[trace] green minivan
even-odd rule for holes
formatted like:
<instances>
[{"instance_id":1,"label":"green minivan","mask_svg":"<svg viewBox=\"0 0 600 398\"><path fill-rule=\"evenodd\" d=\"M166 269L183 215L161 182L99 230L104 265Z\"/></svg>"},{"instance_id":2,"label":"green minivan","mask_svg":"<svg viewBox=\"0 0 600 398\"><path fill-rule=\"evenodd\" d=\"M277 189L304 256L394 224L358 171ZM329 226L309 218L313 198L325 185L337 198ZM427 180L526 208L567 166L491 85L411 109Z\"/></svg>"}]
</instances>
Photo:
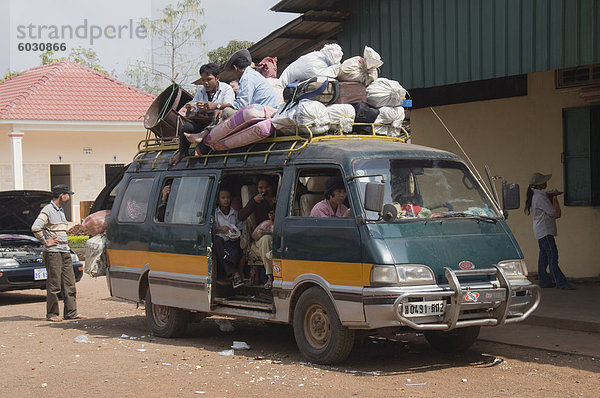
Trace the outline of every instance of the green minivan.
<instances>
[{"instance_id":1,"label":"green minivan","mask_svg":"<svg viewBox=\"0 0 600 398\"><path fill-rule=\"evenodd\" d=\"M341 134L316 137L272 137L247 147L186 158L176 166L169 166L169 158L177 148L158 139L143 141L133 163L99 195L93 210L112 209L107 233L108 281L111 295L136 302L145 302L147 322L153 334L164 337L181 336L190 321L209 315L240 317L292 325L297 344L304 357L315 363L328 364L342 361L349 355L357 334L392 336L412 330L423 333L432 346L444 352L464 350L476 340L481 326L494 326L521 321L534 311L541 299L538 287L529 282L523 255L497 204L462 160L452 153L407 143L403 139L370 135ZM226 185L233 195L232 207L243 208L256 196L258 179L266 177L271 180L276 200L271 253L274 282L271 290L250 281L236 290L224 274L218 258L213 257L214 216L219 188ZM346 193L345 206L351 210L348 217L311 217L311 209L324 198L326 181L334 176L342 177ZM241 240L248 269L262 269L260 257L256 256L250 234L256 223L250 216L244 223ZM168 199L163 194L165 186L170 185Z\"/></svg>"}]
</instances>

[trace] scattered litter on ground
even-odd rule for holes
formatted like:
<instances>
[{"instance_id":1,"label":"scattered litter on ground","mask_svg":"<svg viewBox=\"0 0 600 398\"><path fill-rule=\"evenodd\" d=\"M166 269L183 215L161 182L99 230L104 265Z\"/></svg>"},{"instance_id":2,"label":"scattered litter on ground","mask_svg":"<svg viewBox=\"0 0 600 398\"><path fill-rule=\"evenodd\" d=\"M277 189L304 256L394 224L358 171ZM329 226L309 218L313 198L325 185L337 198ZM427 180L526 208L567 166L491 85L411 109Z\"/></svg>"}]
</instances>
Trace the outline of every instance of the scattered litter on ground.
<instances>
[{"instance_id":1,"label":"scattered litter on ground","mask_svg":"<svg viewBox=\"0 0 600 398\"><path fill-rule=\"evenodd\" d=\"M89 341L87 336L85 335L78 335L74 340L75 343L88 343Z\"/></svg>"},{"instance_id":2,"label":"scattered litter on ground","mask_svg":"<svg viewBox=\"0 0 600 398\"><path fill-rule=\"evenodd\" d=\"M219 355L224 356L233 356L234 354L234 350L232 349L228 350L224 350L220 352L219 351Z\"/></svg>"},{"instance_id":3,"label":"scattered litter on ground","mask_svg":"<svg viewBox=\"0 0 600 398\"><path fill-rule=\"evenodd\" d=\"M130 337L129 336L125 334L123 334L119 337L122 339L126 339Z\"/></svg>"},{"instance_id":4,"label":"scattered litter on ground","mask_svg":"<svg viewBox=\"0 0 600 398\"><path fill-rule=\"evenodd\" d=\"M232 349L244 350L248 350L251 348L246 342L240 341L233 341L233 343L231 346Z\"/></svg>"},{"instance_id":5,"label":"scattered litter on ground","mask_svg":"<svg viewBox=\"0 0 600 398\"><path fill-rule=\"evenodd\" d=\"M467 381L467 379L466 378L462 378L461 381L461 382L466 383Z\"/></svg>"}]
</instances>

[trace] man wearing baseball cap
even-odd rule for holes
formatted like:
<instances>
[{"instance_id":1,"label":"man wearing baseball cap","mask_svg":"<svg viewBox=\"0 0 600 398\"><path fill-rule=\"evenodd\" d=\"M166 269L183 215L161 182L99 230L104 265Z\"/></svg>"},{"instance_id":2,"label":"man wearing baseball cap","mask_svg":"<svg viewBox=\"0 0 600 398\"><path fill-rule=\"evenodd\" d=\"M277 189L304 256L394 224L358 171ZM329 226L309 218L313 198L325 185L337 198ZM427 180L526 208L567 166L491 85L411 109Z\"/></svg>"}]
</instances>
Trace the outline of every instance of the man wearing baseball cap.
<instances>
[{"instance_id":1,"label":"man wearing baseball cap","mask_svg":"<svg viewBox=\"0 0 600 398\"><path fill-rule=\"evenodd\" d=\"M60 184L52 187L52 201L42 209L32 226L32 231L35 237L44 244L43 257L47 272L47 304L46 317L48 321L59 322L63 320L59 315L59 304L58 295L63 287L62 295L64 303L64 319L86 319L86 317L77 313L75 278L70 250L67 240L68 223L66 219L63 207L70 199L73 193L66 184Z\"/></svg>"},{"instance_id":2,"label":"man wearing baseball cap","mask_svg":"<svg viewBox=\"0 0 600 398\"><path fill-rule=\"evenodd\" d=\"M555 240L557 233L556 219L561 217L561 209L557 197L563 193L556 190L552 190L547 192L542 191L547 188L547 183L553 175L550 174L546 175L536 172L530 176L524 212L528 215L533 211L533 230L539 246L538 273L538 283L541 288L548 288L555 287L559 289L573 289L569 284L565 276L559 267L558 262L558 251ZM545 269L549 268L549 274Z\"/></svg>"}]
</instances>

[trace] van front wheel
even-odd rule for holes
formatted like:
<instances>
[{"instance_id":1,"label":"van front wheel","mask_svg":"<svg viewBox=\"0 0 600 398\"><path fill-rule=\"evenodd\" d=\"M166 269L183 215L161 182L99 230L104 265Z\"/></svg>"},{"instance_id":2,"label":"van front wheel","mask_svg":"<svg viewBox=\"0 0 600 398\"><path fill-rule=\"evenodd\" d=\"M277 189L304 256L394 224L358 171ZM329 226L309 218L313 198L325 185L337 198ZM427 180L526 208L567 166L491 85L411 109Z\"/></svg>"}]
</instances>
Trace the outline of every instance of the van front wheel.
<instances>
[{"instance_id":1,"label":"van front wheel","mask_svg":"<svg viewBox=\"0 0 600 398\"><path fill-rule=\"evenodd\" d=\"M153 335L160 337L170 338L171 337L178 337L184 334L187 328L190 318L190 314L188 311L181 309L167 306L159 305L152 303L150 289L148 288L145 300L145 308L147 324Z\"/></svg>"},{"instance_id":2,"label":"van front wheel","mask_svg":"<svg viewBox=\"0 0 600 398\"><path fill-rule=\"evenodd\" d=\"M320 287L311 287L300 296L294 312L293 326L296 343L303 355L312 362L320 364L332 364L345 360L351 352L354 341L354 331L342 326L333 304L326 293Z\"/></svg>"},{"instance_id":3,"label":"van front wheel","mask_svg":"<svg viewBox=\"0 0 600 398\"><path fill-rule=\"evenodd\" d=\"M476 340L480 331L480 326L473 326L469 327L459 328L449 331L430 331L424 332L426 339L433 348L441 352L448 353L464 351L470 347Z\"/></svg>"}]
</instances>

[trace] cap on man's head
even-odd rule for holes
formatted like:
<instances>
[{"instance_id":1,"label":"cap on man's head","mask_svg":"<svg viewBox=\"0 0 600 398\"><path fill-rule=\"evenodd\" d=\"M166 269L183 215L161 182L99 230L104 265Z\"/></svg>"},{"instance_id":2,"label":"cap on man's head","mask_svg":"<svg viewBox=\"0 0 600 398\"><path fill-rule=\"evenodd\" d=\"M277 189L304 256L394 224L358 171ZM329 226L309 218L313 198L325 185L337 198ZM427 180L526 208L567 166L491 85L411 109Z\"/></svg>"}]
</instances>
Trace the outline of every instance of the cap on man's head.
<instances>
[{"instance_id":1,"label":"cap on man's head","mask_svg":"<svg viewBox=\"0 0 600 398\"><path fill-rule=\"evenodd\" d=\"M58 184L60 185L55 185L52 189L52 191L53 195L68 194L74 195L73 194L75 193L71 191L67 185L63 184Z\"/></svg>"},{"instance_id":2,"label":"cap on man's head","mask_svg":"<svg viewBox=\"0 0 600 398\"><path fill-rule=\"evenodd\" d=\"M233 65L238 63L239 60L246 60L248 64L248 65L252 63L252 60L250 52L246 49L242 49L235 52L229 59L225 65L224 70L226 71L230 71L233 69Z\"/></svg>"},{"instance_id":3,"label":"cap on man's head","mask_svg":"<svg viewBox=\"0 0 600 398\"><path fill-rule=\"evenodd\" d=\"M529 185L532 186L541 185L547 182L552 176L552 174L545 175L537 172L531 175L529 181Z\"/></svg>"}]
</instances>

